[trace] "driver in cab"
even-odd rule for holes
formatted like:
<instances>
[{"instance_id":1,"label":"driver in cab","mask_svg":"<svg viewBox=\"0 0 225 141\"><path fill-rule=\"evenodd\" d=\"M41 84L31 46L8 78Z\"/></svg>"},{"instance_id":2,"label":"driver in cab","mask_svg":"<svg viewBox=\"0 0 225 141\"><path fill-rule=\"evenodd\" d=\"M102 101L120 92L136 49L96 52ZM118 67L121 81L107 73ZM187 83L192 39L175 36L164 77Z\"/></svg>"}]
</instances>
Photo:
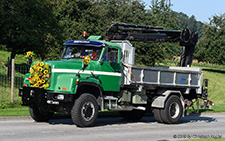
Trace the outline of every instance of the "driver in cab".
<instances>
[{"instance_id":1,"label":"driver in cab","mask_svg":"<svg viewBox=\"0 0 225 141\"><path fill-rule=\"evenodd\" d=\"M81 51L80 49L81 53L75 53L74 56L76 58L80 58L84 59L86 55L87 56L90 54L87 52L85 52L85 48L83 47L81 47ZM93 49L92 55L90 56L91 60L97 60L98 58L97 53L96 55L96 50ZM71 52L70 55L72 54Z\"/></svg>"}]
</instances>

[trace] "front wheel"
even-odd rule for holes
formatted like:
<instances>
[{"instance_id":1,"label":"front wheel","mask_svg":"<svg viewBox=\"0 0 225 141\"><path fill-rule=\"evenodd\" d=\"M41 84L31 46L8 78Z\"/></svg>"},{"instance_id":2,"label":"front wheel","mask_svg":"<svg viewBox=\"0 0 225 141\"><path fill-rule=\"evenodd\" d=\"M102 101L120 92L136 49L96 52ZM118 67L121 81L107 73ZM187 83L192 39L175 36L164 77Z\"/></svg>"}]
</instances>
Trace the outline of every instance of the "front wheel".
<instances>
[{"instance_id":1,"label":"front wheel","mask_svg":"<svg viewBox=\"0 0 225 141\"><path fill-rule=\"evenodd\" d=\"M45 122L49 120L53 115L53 113L43 109L44 108L38 108L38 107L34 105L30 105L32 106L29 106L29 112L32 118L37 122Z\"/></svg>"},{"instance_id":2,"label":"front wheel","mask_svg":"<svg viewBox=\"0 0 225 141\"><path fill-rule=\"evenodd\" d=\"M76 125L79 127L86 127L93 126L97 118L98 114L98 106L96 98L92 95L88 93L84 93L77 99L76 99L73 107L71 111L71 116L74 123Z\"/></svg>"}]
</instances>

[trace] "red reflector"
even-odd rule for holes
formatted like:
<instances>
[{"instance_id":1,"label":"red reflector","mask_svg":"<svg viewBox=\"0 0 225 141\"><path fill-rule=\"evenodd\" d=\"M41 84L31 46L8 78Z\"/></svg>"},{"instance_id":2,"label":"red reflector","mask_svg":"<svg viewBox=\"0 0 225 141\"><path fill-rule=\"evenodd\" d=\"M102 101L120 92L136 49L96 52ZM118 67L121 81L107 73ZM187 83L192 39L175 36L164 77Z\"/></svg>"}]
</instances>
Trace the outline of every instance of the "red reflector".
<instances>
[{"instance_id":1,"label":"red reflector","mask_svg":"<svg viewBox=\"0 0 225 141\"><path fill-rule=\"evenodd\" d=\"M62 90L67 90L67 88L63 87L62 86Z\"/></svg>"},{"instance_id":2,"label":"red reflector","mask_svg":"<svg viewBox=\"0 0 225 141\"><path fill-rule=\"evenodd\" d=\"M25 87L27 87L27 84L24 84Z\"/></svg>"}]
</instances>

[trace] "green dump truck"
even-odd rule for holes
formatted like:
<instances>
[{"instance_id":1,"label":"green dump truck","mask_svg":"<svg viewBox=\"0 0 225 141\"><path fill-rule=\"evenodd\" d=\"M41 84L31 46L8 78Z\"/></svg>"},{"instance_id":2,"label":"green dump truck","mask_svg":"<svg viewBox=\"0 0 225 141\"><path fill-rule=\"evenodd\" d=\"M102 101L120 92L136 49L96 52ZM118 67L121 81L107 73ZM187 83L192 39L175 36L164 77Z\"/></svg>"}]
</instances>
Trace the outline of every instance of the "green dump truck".
<instances>
[{"instance_id":1,"label":"green dump truck","mask_svg":"<svg viewBox=\"0 0 225 141\"><path fill-rule=\"evenodd\" d=\"M106 36L108 41L103 40L99 40L100 36L91 36L86 40L71 40L64 43L65 47L60 61L47 61L33 62L30 68L30 72L25 75L23 88L20 88L19 94L22 98L23 105L28 106L31 117L38 122L47 121L52 117L55 112L70 114L75 125L82 127L93 126L98 116L98 111L110 110L119 111L122 117L129 120L137 120L142 118L146 111L152 111L155 118L158 122L170 124L178 123L180 119L184 114L186 109L193 105L193 101L197 101L201 97L204 101L204 108L207 108L208 103L213 104L207 98L207 91L203 89L202 82L202 68L190 68L190 62L192 53L188 54L183 53L183 58L187 58L185 66L175 67L143 67L134 65L135 55L135 49L129 41L129 40L157 42L163 42L167 41L180 42L182 46L187 47L185 52L191 52L186 50L197 43L196 34L191 33L189 30L184 31L171 31L165 30L160 27L145 26L120 23L114 23L107 31Z\"/></svg>"}]
</instances>

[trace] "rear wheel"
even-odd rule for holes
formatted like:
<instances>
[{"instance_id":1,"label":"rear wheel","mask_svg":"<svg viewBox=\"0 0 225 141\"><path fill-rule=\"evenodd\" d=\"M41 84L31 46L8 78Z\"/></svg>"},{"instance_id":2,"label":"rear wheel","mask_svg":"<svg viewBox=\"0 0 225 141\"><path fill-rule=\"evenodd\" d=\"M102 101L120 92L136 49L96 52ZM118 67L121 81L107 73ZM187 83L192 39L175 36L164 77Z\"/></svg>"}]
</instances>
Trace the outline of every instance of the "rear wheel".
<instances>
[{"instance_id":1,"label":"rear wheel","mask_svg":"<svg viewBox=\"0 0 225 141\"><path fill-rule=\"evenodd\" d=\"M165 104L165 108L160 110L161 118L163 122L163 123L172 124L178 123L183 113L183 107L182 105L179 97L175 95L173 95L169 97Z\"/></svg>"},{"instance_id":2,"label":"rear wheel","mask_svg":"<svg viewBox=\"0 0 225 141\"><path fill-rule=\"evenodd\" d=\"M45 122L49 120L53 115L53 113L46 110L42 108L38 108L38 107L34 105L30 105L32 106L29 106L29 112L32 118L37 122Z\"/></svg>"},{"instance_id":3,"label":"rear wheel","mask_svg":"<svg viewBox=\"0 0 225 141\"><path fill-rule=\"evenodd\" d=\"M146 111L140 110L135 110L135 109L131 111L120 111L120 115L125 119L128 120L139 120L144 116L145 112Z\"/></svg>"},{"instance_id":4,"label":"rear wheel","mask_svg":"<svg viewBox=\"0 0 225 141\"><path fill-rule=\"evenodd\" d=\"M97 118L98 114L98 106L96 98L92 95L88 93L84 93L76 100L75 101L74 105L71 111L71 116L74 123L76 125L79 127L84 127L93 126Z\"/></svg>"},{"instance_id":5,"label":"rear wheel","mask_svg":"<svg viewBox=\"0 0 225 141\"><path fill-rule=\"evenodd\" d=\"M160 111L161 113L160 109L155 109L157 108L153 109L153 112L155 120L159 123L162 123L163 122L161 116L161 115Z\"/></svg>"}]
</instances>

